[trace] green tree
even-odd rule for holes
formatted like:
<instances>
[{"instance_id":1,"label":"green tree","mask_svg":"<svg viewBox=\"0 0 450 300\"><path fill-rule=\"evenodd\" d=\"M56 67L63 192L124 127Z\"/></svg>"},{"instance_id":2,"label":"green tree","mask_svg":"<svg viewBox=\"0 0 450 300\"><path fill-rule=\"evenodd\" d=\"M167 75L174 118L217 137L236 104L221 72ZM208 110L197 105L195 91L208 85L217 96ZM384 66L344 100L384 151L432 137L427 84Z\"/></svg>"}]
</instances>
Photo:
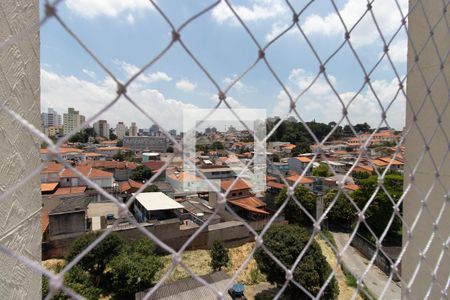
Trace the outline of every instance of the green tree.
<instances>
[{"instance_id":1,"label":"green tree","mask_svg":"<svg viewBox=\"0 0 450 300\"><path fill-rule=\"evenodd\" d=\"M215 141L212 143L212 147L211 148L215 150L219 150L224 149L224 145L219 141Z\"/></svg>"},{"instance_id":2,"label":"green tree","mask_svg":"<svg viewBox=\"0 0 450 300\"><path fill-rule=\"evenodd\" d=\"M216 271L220 271L223 267L227 267L230 261L228 250L229 249L226 249L222 242L216 239L213 243L210 253L211 259L210 265L213 270Z\"/></svg>"},{"instance_id":3,"label":"green tree","mask_svg":"<svg viewBox=\"0 0 450 300\"><path fill-rule=\"evenodd\" d=\"M141 182L146 181L151 178L152 174L152 173L151 169L143 165L141 165L137 167L132 171L130 178L133 180Z\"/></svg>"},{"instance_id":4,"label":"green tree","mask_svg":"<svg viewBox=\"0 0 450 300\"><path fill-rule=\"evenodd\" d=\"M113 157L114 160L119 161L127 161L134 162L136 159L136 157L133 151L123 151L119 150Z\"/></svg>"},{"instance_id":5,"label":"green tree","mask_svg":"<svg viewBox=\"0 0 450 300\"><path fill-rule=\"evenodd\" d=\"M100 298L102 290L94 286L91 278L87 272L83 270L80 266L76 265L65 274L64 279L64 285L70 288L85 298L89 300L96 300ZM48 279L46 276L42 276L42 296L43 300L49 293ZM51 298L54 300L72 299L60 291Z\"/></svg>"},{"instance_id":6,"label":"green tree","mask_svg":"<svg viewBox=\"0 0 450 300\"><path fill-rule=\"evenodd\" d=\"M123 140L118 140L116 144L117 147L123 147Z\"/></svg>"},{"instance_id":7,"label":"green tree","mask_svg":"<svg viewBox=\"0 0 450 300\"><path fill-rule=\"evenodd\" d=\"M366 221L370 227L379 238L383 233L394 211L393 204L383 189L379 189L376 194L376 195L365 213ZM353 198L360 209L364 207L372 196L376 191L378 184L378 180L377 176L370 176L369 178L361 180L360 188L352 193ZM403 175L395 174L387 174L384 178L383 183L384 187L395 202L398 202L403 192ZM395 217L390 227L384 240L387 243L400 245L402 238L402 225L401 220L397 217ZM360 233L364 234L369 239L373 240L373 237L363 225ZM400 214L402 208L400 205Z\"/></svg>"},{"instance_id":8,"label":"green tree","mask_svg":"<svg viewBox=\"0 0 450 300\"><path fill-rule=\"evenodd\" d=\"M122 242L117 234L111 233L101 242L85 255L83 257L77 264L84 270L89 272L93 278L94 286L99 287L103 282L105 269L110 260L120 252L122 246ZM99 237L100 233L90 233L77 238L72 245L66 258L67 262L72 260L80 253Z\"/></svg>"},{"instance_id":9,"label":"green tree","mask_svg":"<svg viewBox=\"0 0 450 300\"><path fill-rule=\"evenodd\" d=\"M291 224L296 224L304 226L309 226L313 223L312 221L297 204L291 197L288 203L284 209L285 219ZM316 197L311 191L306 188L302 186L298 185L295 190L294 194L296 198L309 213L315 218L316 202ZM275 204L279 207L283 204L287 196L287 189L283 188L277 196L275 200Z\"/></svg>"},{"instance_id":10,"label":"green tree","mask_svg":"<svg viewBox=\"0 0 450 300\"><path fill-rule=\"evenodd\" d=\"M117 135L113 132L113 129L109 129L109 139L111 140L115 140L117 139Z\"/></svg>"},{"instance_id":11,"label":"green tree","mask_svg":"<svg viewBox=\"0 0 450 300\"><path fill-rule=\"evenodd\" d=\"M337 224L341 224L347 226L352 224L355 219L356 215L356 208L352 204L349 199L348 200L344 194L340 193L336 201L331 209L328 214L329 219ZM328 208L336 196L338 192L335 188L327 192L324 197L324 205L325 209Z\"/></svg>"},{"instance_id":12,"label":"green tree","mask_svg":"<svg viewBox=\"0 0 450 300\"><path fill-rule=\"evenodd\" d=\"M301 227L290 225L275 225L268 230L264 237L264 244L270 252L278 258L287 268L291 268L295 261L309 241L310 235L307 230ZM328 278L332 271L317 242L313 241L309 246L304 255L293 272L293 279L301 285L315 297ZM286 272L261 248L255 252L255 258L260 271L267 276L267 280L272 283L282 287L286 280ZM325 289L320 299L338 299L339 290L336 279L333 277ZM284 293L288 299L309 299L311 298L291 282L288 286Z\"/></svg>"},{"instance_id":13,"label":"green tree","mask_svg":"<svg viewBox=\"0 0 450 300\"><path fill-rule=\"evenodd\" d=\"M330 175L329 168L327 164L321 163L320 164L320 165L314 169L313 170L313 174L314 176L327 177Z\"/></svg>"},{"instance_id":14,"label":"green tree","mask_svg":"<svg viewBox=\"0 0 450 300\"><path fill-rule=\"evenodd\" d=\"M370 177L370 174L366 172L354 172L353 171L352 176L356 184L360 184L361 180L366 179Z\"/></svg>"},{"instance_id":15,"label":"green tree","mask_svg":"<svg viewBox=\"0 0 450 300\"><path fill-rule=\"evenodd\" d=\"M164 266L159 256L155 255L154 252L155 247L153 245L147 238L144 238L135 242L130 246L125 247L118 256L114 257L108 265L111 283L111 288L113 293L117 299L134 299L135 293L146 289L152 286L156 273Z\"/></svg>"}]
</instances>

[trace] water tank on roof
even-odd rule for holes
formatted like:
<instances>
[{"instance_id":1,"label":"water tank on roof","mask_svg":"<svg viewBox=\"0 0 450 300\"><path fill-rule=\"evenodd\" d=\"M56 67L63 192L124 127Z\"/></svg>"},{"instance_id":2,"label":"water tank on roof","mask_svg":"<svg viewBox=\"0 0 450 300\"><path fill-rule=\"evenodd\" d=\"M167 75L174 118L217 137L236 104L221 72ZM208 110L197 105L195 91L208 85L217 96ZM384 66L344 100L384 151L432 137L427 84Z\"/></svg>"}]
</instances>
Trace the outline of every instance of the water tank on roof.
<instances>
[{"instance_id":1,"label":"water tank on roof","mask_svg":"<svg viewBox=\"0 0 450 300\"><path fill-rule=\"evenodd\" d=\"M160 160L160 153L153 152L149 152L147 153L142 153L142 161L145 162L152 161L156 161Z\"/></svg>"}]
</instances>

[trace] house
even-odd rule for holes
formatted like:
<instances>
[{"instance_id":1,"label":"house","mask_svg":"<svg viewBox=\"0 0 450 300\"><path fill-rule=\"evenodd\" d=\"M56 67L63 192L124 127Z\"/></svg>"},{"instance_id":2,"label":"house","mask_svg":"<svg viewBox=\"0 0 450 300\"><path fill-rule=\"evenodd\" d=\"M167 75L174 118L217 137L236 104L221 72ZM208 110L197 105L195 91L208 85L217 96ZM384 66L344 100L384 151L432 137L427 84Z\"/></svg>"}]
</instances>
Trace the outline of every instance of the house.
<instances>
[{"instance_id":1,"label":"house","mask_svg":"<svg viewBox=\"0 0 450 300\"><path fill-rule=\"evenodd\" d=\"M303 172L308 166L311 162L312 161L309 157L305 156L300 156L296 157L292 157L288 159L288 165L290 170L295 172L299 174L302 174ZM308 170L306 174L306 175L310 175L312 171L312 163L311 166Z\"/></svg>"},{"instance_id":2,"label":"house","mask_svg":"<svg viewBox=\"0 0 450 300\"><path fill-rule=\"evenodd\" d=\"M155 180L161 181L165 180L166 176L166 170L165 166L166 162L164 161L158 160L155 160L151 161L143 162L142 164L147 167L152 171L152 174L157 174L155 173L161 172L160 174Z\"/></svg>"},{"instance_id":3,"label":"house","mask_svg":"<svg viewBox=\"0 0 450 300\"><path fill-rule=\"evenodd\" d=\"M51 240L74 237L85 233L88 229L86 219L86 215L87 207L90 201L84 196L77 197L73 197L63 200L58 206L48 213L49 223L49 239Z\"/></svg>"},{"instance_id":4,"label":"house","mask_svg":"<svg viewBox=\"0 0 450 300\"><path fill-rule=\"evenodd\" d=\"M65 168L63 164L53 162L49 161L45 167L41 172L40 175L41 183L59 182L59 175L62 171Z\"/></svg>"},{"instance_id":5,"label":"house","mask_svg":"<svg viewBox=\"0 0 450 300\"><path fill-rule=\"evenodd\" d=\"M114 180L112 173L107 172L97 169L95 169L89 166L84 165L82 166L76 166L76 170L85 176L98 185L103 188L112 188ZM65 169L59 175L60 179L59 181L61 187L69 187L86 186L88 185L83 178L80 178L76 173L69 169Z\"/></svg>"},{"instance_id":6,"label":"house","mask_svg":"<svg viewBox=\"0 0 450 300\"><path fill-rule=\"evenodd\" d=\"M228 192L227 199L227 203L231 204L234 210L243 218L252 220L259 219L267 217L270 213L265 209L266 205L263 201L256 197L251 193L251 188L249 184L241 178L236 180L232 179L230 180L221 180L221 189L222 193Z\"/></svg>"},{"instance_id":7,"label":"house","mask_svg":"<svg viewBox=\"0 0 450 300\"><path fill-rule=\"evenodd\" d=\"M95 153L111 158L115 155L120 151L124 151L125 150L123 147L111 146L109 147L99 147L95 149Z\"/></svg>"},{"instance_id":8,"label":"house","mask_svg":"<svg viewBox=\"0 0 450 300\"><path fill-rule=\"evenodd\" d=\"M120 183L119 188L120 193L122 193L131 194L136 192L145 184L140 183L130 179L127 179L129 180Z\"/></svg>"},{"instance_id":9,"label":"house","mask_svg":"<svg viewBox=\"0 0 450 300\"><path fill-rule=\"evenodd\" d=\"M178 218L183 212L184 207L180 204L163 193L161 192L143 192L145 193L132 194L136 196L136 200L134 202L133 212L138 222L147 222L164 220L169 219Z\"/></svg>"},{"instance_id":10,"label":"house","mask_svg":"<svg viewBox=\"0 0 450 300\"><path fill-rule=\"evenodd\" d=\"M361 164L357 164L352 170L352 174L355 173L359 172L371 174L373 173L374 169L372 166L370 166L363 164L359 163Z\"/></svg>"},{"instance_id":11,"label":"house","mask_svg":"<svg viewBox=\"0 0 450 300\"><path fill-rule=\"evenodd\" d=\"M299 179L298 186L302 186L311 190L312 190L314 182L314 179L309 177L303 176L302 176L299 174L296 174L286 177L287 182L288 182L290 186L294 185Z\"/></svg>"},{"instance_id":12,"label":"house","mask_svg":"<svg viewBox=\"0 0 450 300\"><path fill-rule=\"evenodd\" d=\"M390 169L392 170L401 171L399 172L403 171L404 163L401 161L397 159L395 159L391 157L381 157L377 159L386 163L388 164L386 166L390 164ZM394 157L397 158L397 156Z\"/></svg>"},{"instance_id":13,"label":"house","mask_svg":"<svg viewBox=\"0 0 450 300\"><path fill-rule=\"evenodd\" d=\"M246 197L252 196L252 194L250 190L251 188L249 184L245 181L242 179L238 179L236 182L233 178L229 180L221 180L221 191L224 193L228 191L229 189L229 192L227 196L227 199L241 198Z\"/></svg>"},{"instance_id":14,"label":"house","mask_svg":"<svg viewBox=\"0 0 450 300\"><path fill-rule=\"evenodd\" d=\"M52 194L57 190L59 183L57 182L51 182L49 183L41 183L41 194Z\"/></svg>"},{"instance_id":15,"label":"house","mask_svg":"<svg viewBox=\"0 0 450 300\"><path fill-rule=\"evenodd\" d=\"M124 181L128 180L132 172L137 166L137 164L133 162L123 161L122 162L118 161L106 161L103 160L99 161L87 161L85 164L97 169L112 173L114 174L114 179L118 181Z\"/></svg>"},{"instance_id":16,"label":"house","mask_svg":"<svg viewBox=\"0 0 450 300\"><path fill-rule=\"evenodd\" d=\"M81 162L85 160L85 155L83 150L76 148L66 148L62 147L58 150L63 160L68 160L72 161ZM46 148L42 149L40 149L40 156L42 161L49 161L56 160L56 157Z\"/></svg>"}]
</instances>

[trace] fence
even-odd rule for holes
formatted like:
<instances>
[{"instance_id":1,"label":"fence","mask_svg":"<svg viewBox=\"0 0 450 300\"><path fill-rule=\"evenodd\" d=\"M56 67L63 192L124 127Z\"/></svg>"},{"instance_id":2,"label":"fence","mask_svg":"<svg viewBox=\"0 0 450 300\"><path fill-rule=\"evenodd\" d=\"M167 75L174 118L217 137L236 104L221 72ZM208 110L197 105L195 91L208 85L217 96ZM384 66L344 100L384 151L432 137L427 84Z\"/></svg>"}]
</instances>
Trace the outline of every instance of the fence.
<instances>
[{"instance_id":1,"label":"fence","mask_svg":"<svg viewBox=\"0 0 450 300\"><path fill-rule=\"evenodd\" d=\"M41 22L33 22L37 17L36 0L0 3L0 9L6 17L0 21L9 32L0 36L1 69L13 72L19 78L16 82L7 80L11 73L4 71L0 104L0 123L5 132L0 131L8 142L3 145L8 160L16 161L18 155L31 169L23 168L9 173L15 167L7 163L6 178L0 179L2 213L14 219L3 231L0 249L8 263L1 268L3 280L1 287L7 299L12 297L12 289L20 290L20 298L26 298L38 290L40 273L50 279L50 293L47 300L60 290L76 299L81 297L74 290L64 285L64 276L89 252L113 231L114 227L106 230L57 274L43 268L38 261L39 240L35 231L28 240L22 226L26 224L35 230L39 210L28 204L37 199L36 176L45 167L45 163L39 163L35 153L41 142L46 142L48 151L61 163L104 197L117 204L120 216L126 218L135 195L123 204L63 159L60 148L74 134L109 110L119 100L126 101L143 114L151 122L158 125L173 145L175 152L161 170L150 179L137 193L143 192L184 148L153 118L156 112L144 110L129 92L130 84L154 66L175 45L180 46L217 93L218 102L211 112L223 105L234 113L235 108L228 94L248 74L258 66L263 66L279 86L287 102L285 114L263 140L254 140L257 145L268 140L289 116L295 116L303 125L317 146L316 150L304 170L291 185L281 173L282 183L288 187L286 199L260 232L256 232L249 224L233 211L226 199L241 173L224 193L199 172L200 176L219 197L213 216L225 209L255 237L255 247L243 264L229 280L227 288L231 286L257 249L262 249L287 276L274 298L280 298L289 286L295 286L311 299L320 299L338 270L341 256L349 247L350 243L337 250L337 262L319 290L309 291L292 274L301 263L316 237L320 236L333 248L320 226L342 194L355 210L358 220L349 240L357 239L357 228L363 224L376 241L369 263L361 274L357 274L357 285L353 298L363 291L362 282L383 252L382 244L393 221L400 221L403 227L403 250L396 261L388 259L388 279L377 297L385 299L390 281L397 276L403 288L403 298L447 298L449 284L448 187L448 136L449 72L448 64L450 33L448 12L449 0L411 1L407 9L401 0L390 1L392 10L399 11L392 20L380 19L384 12L377 10L387 3L382 1L364 1L364 7L357 16L351 11L345 11L333 0L329 2L333 10L330 24L312 24L325 31L338 30L342 35L342 42L326 58L318 54L318 46L310 37L302 21L308 9L315 1L309 1L299 8L288 0L273 2L284 7L284 14L291 19L264 44L258 40L248 23L249 10L261 11L257 3L248 7L236 4L231 1L213 1L175 27L172 15L163 9L160 3L152 0L148 3L169 27L170 41L160 52L140 68L125 82L121 82L84 41L68 24L59 9L65 1L58 0L53 2L45 1ZM50 20L56 22L97 64L117 87L117 94L98 111L55 143L40 131L36 112L30 114L25 106L32 101L32 108L37 109L36 77L27 78L28 73L36 72L27 68L20 50L35 59L27 62L36 68L38 55L36 31ZM224 87L209 71L185 41L184 32L202 17L219 6L247 36L249 41L255 46L255 56L248 66ZM360 147L354 163L338 184L339 192L332 200L321 216L314 218L293 192L320 156L335 176L334 165L322 152L324 145L343 122L347 122ZM399 96L404 96L407 112L406 125L386 168L380 172L372 162L378 180L375 190L363 207L358 206L344 187L345 180L363 159L370 159L369 146L383 127L391 128L388 121L392 105L400 101ZM313 231L307 243L292 265L286 266L266 246L264 238L274 221L286 207L291 200L313 224ZM289 32L296 32L304 40L318 70L297 95L287 87L266 53ZM319 83L319 77L332 92L333 101L341 112L339 120L323 138L319 139L304 119L299 100ZM218 299L223 299L227 289L220 291L193 272L183 263L181 255L209 225L207 221L194 231L177 251L130 217L130 222L144 235L173 256L172 267L143 298L150 299L178 264L189 272L195 280L208 287ZM338 59L338 54L345 47L356 61L363 78L361 88L347 98L337 92L334 80L329 73L328 66ZM349 112L361 96L364 89L368 89L381 113L374 131L363 137L355 128ZM365 218L379 193L384 193L386 201L392 205L388 227L377 236ZM381 40L383 48L375 64L370 69L362 53L354 49L359 28L366 30ZM395 198L386 187L386 174L406 144L404 193ZM397 86L393 95L382 95L382 89L376 89L371 78L384 58ZM409 45L407 74L402 75L392 61L399 32L405 32ZM22 203L17 210L17 200L22 196L20 190L26 188L28 203ZM198 168L191 160L184 160L194 171ZM401 261L404 266L402 276L397 270ZM26 280L19 280L30 272L35 272ZM24 65L16 65L10 61L24 61ZM386 25L391 26L390 33L386 34ZM348 1L348 8L356 4ZM251 167L252 158L245 167ZM94 4L85 1L87 7ZM26 139L26 147L20 143Z\"/></svg>"}]
</instances>

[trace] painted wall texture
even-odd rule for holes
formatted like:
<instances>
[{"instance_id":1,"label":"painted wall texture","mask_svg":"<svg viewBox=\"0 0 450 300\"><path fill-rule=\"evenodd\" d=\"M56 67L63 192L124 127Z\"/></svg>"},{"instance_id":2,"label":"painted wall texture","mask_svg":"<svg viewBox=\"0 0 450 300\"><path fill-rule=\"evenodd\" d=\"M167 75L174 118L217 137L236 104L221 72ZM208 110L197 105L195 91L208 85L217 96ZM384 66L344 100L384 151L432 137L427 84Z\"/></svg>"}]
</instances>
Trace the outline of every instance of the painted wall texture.
<instances>
[{"instance_id":1,"label":"painted wall texture","mask_svg":"<svg viewBox=\"0 0 450 300\"><path fill-rule=\"evenodd\" d=\"M0 50L0 101L39 128L40 124L40 104L39 25L36 30L30 34ZM25 184L0 203L0 243L22 255L39 262L41 258L41 241L40 216L41 202L39 175ZM11 187L39 165L39 141L34 137L16 121L0 109L0 193ZM0 253L0 299L41 299L41 275L33 271L13 258ZM0 44L33 25L39 24L38 0L0 0Z\"/></svg>"},{"instance_id":2,"label":"painted wall texture","mask_svg":"<svg viewBox=\"0 0 450 300\"><path fill-rule=\"evenodd\" d=\"M448 282L450 273L450 261L448 248L440 260L443 249L443 241L447 241L450 231L450 201L443 196L448 195L450 186L450 161L449 157L450 111L447 105L449 99L448 80L450 76L450 66L448 54L450 47L450 33L446 25L450 22L450 16L448 12L444 12L443 5L448 1L429 0L418 5L408 19L410 37L415 49L420 50L426 45L419 57L418 65L414 66L416 55L410 42L408 52L408 69L412 68L408 76L407 93L411 106L407 108L406 126L412 123L415 113L418 126L413 127L406 140L406 158L411 169L418 165L413 179L416 186L407 196L404 201L403 212L407 223L410 227L417 217L422 206L421 201L429 194L427 207L423 211L412 234L411 244L407 244L408 237L404 229L404 246L408 245L402 264L402 275L408 283L413 278L415 270L421 260L421 252L424 251L425 258L420 265L417 275L409 292L403 285L403 294L404 298L424 299L425 295L430 292L429 299L441 299L441 292ZM425 140L429 141L429 152L422 158L422 154L425 149ZM431 32L426 19L433 25L440 21L438 25ZM409 4L412 9L416 4L417 0L410 0ZM447 200L447 208L441 212L442 207ZM426 44L431 34L435 39ZM413 180L405 176L407 184ZM433 238L427 251L427 242ZM437 222L439 214L443 213L441 219ZM441 64L440 56L445 61ZM426 98L427 92L432 96ZM433 135L438 124L437 133ZM432 273L436 270L434 280ZM425 10L426 18L421 10ZM437 114L441 114L440 122ZM436 168L441 167L438 174ZM422 77L419 67L423 73Z\"/></svg>"}]
</instances>

